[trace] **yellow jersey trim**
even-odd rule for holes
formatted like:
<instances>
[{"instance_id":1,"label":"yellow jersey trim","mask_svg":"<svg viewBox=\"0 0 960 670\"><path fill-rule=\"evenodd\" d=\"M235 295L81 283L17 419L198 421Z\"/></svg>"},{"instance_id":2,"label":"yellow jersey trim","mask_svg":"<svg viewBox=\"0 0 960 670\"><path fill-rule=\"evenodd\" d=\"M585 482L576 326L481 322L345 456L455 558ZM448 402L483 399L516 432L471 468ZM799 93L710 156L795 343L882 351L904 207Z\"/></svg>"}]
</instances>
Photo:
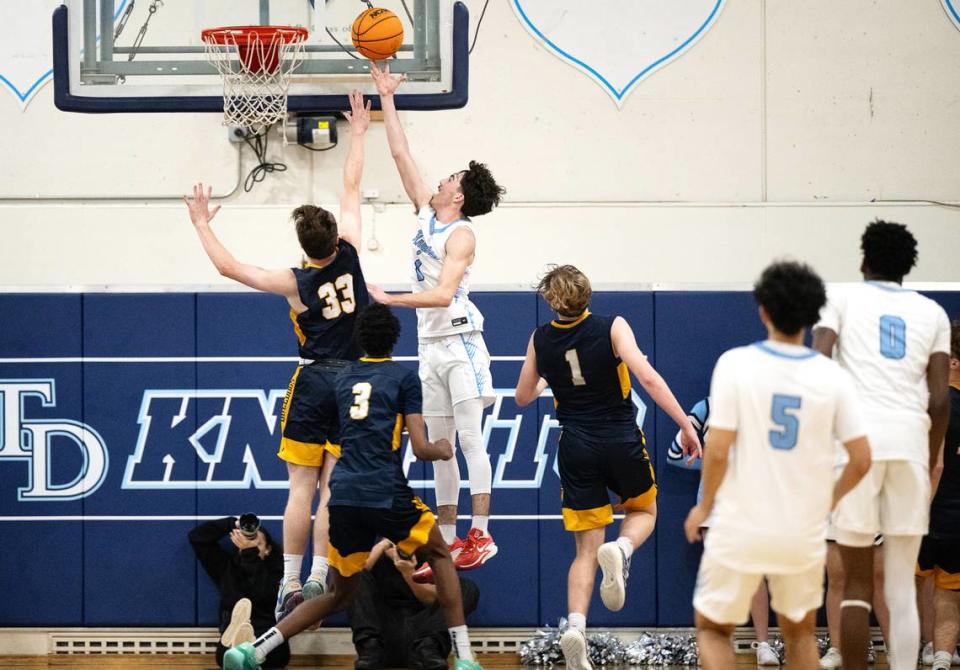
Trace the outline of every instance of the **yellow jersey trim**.
<instances>
[{"instance_id":1,"label":"yellow jersey trim","mask_svg":"<svg viewBox=\"0 0 960 670\"><path fill-rule=\"evenodd\" d=\"M306 337L301 328L297 319L298 315L291 307L289 314L290 314L290 318L293 324L294 331L300 345L303 345L306 341Z\"/></svg>"},{"instance_id":2,"label":"yellow jersey trim","mask_svg":"<svg viewBox=\"0 0 960 670\"><path fill-rule=\"evenodd\" d=\"M584 531L603 527L613 522L613 510L611 505L608 504L600 507L584 510L574 510L566 507L562 508L562 513L564 526L567 531Z\"/></svg>"},{"instance_id":3,"label":"yellow jersey trim","mask_svg":"<svg viewBox=\"0 0 960 670\"><path fill-rule=\"evenodd\" d=\"M624 362L621 362L617 367L617 372L623 398L626 399L630 396L631 388L630 374L629 370Z\"/></svg>"},{"instance_id":4,"label":"yellow jersey trim","mask_svg":"<svg viewBox=\"0 0 960 670\"><path fill-rule=\"evenodd\" d=\"M365 357L361 357L359 360L362 362L368 362L375 363L391 361L392 357L379 358Z\"/></svg>"},{"instance_id":5,"label":"yellow jersey trim","mask_svg":"<svg viewBox=\"0 0 960 670\"><path fill-rule=\"evenodd\" d=\"M578 325L586 319L591 314L589 310L585 310L583 314L574 321L566 322L554 320L551 321L551 325L555 327L563 329L567 329L572 328Z\"/></svg>"},{"instance_id":6,"label":"yellow jersey trim","mask_svg":"<svg viewBox=\"0 0 960 670\"><path fill-rule=\"evenodd\" d=\"M404 426L404 419L402 414L398 414L396 420L392 438L392 450L397 451L401 445L401 438Z\"/></svg>"}]
</instances>

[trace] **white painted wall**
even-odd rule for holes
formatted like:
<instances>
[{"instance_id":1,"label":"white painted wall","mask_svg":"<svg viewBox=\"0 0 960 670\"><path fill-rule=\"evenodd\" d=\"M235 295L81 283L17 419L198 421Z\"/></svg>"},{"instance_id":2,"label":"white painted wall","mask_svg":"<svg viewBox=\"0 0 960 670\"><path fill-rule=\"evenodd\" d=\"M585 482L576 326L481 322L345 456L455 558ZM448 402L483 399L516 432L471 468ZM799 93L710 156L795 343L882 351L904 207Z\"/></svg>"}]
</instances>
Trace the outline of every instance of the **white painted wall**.
<instances>
[{"instance_id":1,"label":"white painted wall","mask_svg":"<svg viewBox=\"0 0 960 670\"><path fill-rule=\"evenodd\" d=\"M642 83L619 112L598 85L535 44L521 27L505 0L491 0L471 65L471 103L462 111L402 114L411 145L430 184L473 158L485 160L509 191L507 205L479 221L483 231L475 281L485 285L530 285L545 262L572 262L581 265L597 283L749 282L773 256L789 255L810 261L830 280L856 279L859 232L876 215L908 223L920 240L921 263L911 278L917 281L959 281L960 210L931 205L871 204L870 200L960 200L960 35L936 0L804 0L730 0L718 22L691 52ZM159 199L184 193L195 179L210 183L225 195L237 182L236 153L213 115L78 116L55 111L49 86L23 111L13 97L0 95L0 145L5 158L0 193L0 285L208 284L220 281L200 251L180 202ZM214 226L240 258L266 266L294 264L299 254L287 213L302 201L335 205L345 147L319 155L273 142L270 154L290 166L247 193L229 195ZM387 284L403 284L408 276L408 241L413 225L379 124L370 130L364 188L379 190L385 210L375 216L380 250L364 254L369 278ZM613 23L611 39L629 39L632 32ZM483 0L468 0L475 23ZM125 202L103 202L92 198L140 198ZM366 208L369 234L375 212ZM243 174L252 164L244 150Z\"/></svg>"}]
</instances>

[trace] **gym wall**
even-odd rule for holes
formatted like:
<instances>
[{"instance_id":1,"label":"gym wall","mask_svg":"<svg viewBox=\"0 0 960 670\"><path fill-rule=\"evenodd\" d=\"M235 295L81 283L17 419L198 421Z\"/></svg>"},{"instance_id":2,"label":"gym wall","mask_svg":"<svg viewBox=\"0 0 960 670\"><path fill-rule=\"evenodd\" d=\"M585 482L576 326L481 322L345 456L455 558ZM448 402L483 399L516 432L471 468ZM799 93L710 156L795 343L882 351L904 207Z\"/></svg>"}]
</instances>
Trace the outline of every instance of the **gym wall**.
<instances>
[{"instance_id":1,"label":"gym wall","mask_svg":"<svg viewBox=\"0 0 960 670\"><path fill-rule=\"evenodd\" d=\"M0 445L0 534L8 550L0 579L0 626L168 626L215 625L217 597L209 579L197 564L185 536L197 519L256 512L278 536L286 497L285 468L275 455L279 441L278 415L297 352L284 300L259 293L147 293L1 294L0 377L3 441ZM469 576L481 586L480 606L470 623L480 626L552 626L565 612L566 571L573 554L573 540L562 529L556 458L557 431L550 397L519 411L512 394L530 332L553 315L533 292L483 292L475 300L486 316L485 338L493 358L493 379L501 396L485 417L485 433L494 473L491 528L501 549L498 557ZM749 292L641 291L595 293L593 311L620 314L630 322L642 347L687 409L708 393L710 373L720 352L764 336ZM681 523L695 500L699 474L666 465L665 453L677 429L637 387L637 405L657 475L659 516L656 532L634 557L626 609L612 615L597 601L590 610L595 626L691 626L691 595L701 547L685 542ZM408 466L411 483L428 504L433 505L432 467L415 461ZM402 309L403 334L396 354L415 366L415 317ZM953 315L960 315L960 292L929 293Z\"/></svg>"},{"instance_id":2,"label":"gym wall","mask_svg":"<svg viewBox=\"0 0 960 670\"><path fill-rule=\"evenodd\" d=\"M953 111L960 86L960 34L938 0L767 2L763 0L728 0L716 24L688 53L640 83L619 111L598 85L536 44L522 27L507 2L491 2L471 59L471 99L465 110L401 115L417 160L429 185L474 158L486 161L509 191L506 206L481 220L484 233L476 279L484 284L527 285L546 261L581 264L598 283L677 282L748 282L772 256L790 254L810 261L830 280L856 279L857 236L866 222L879 215L914 225L922 246L914 281L953 281L951 254L960 246L960 214L956 209L889 201L960 201L956 177L960 140ZM243 259L266 265L291 265L299 258L288 219L290 209L307 201L336 208L346 144L321 155L273 142L269 155L289 165L246 194L238 184L253 165L247 149L237 170L236 146L228 143L218 115L71 115L55 111L49 84L24 107L14 95L0 95L0 120L8 169L0 183L0 221L8 243L0 246L0 283L7 285L190 284L219 282L193 238L179 196L201 179L227 198L215 226ZM406 241L413 224L379 123L369 133L364 189L378 190L382 213L365 207L368 237L375 218L380 248L365 257L370 278L385 284L404 284L408 276ZM49 15L18 30L32 31L33 41L49 40ZM635 27L611 25L611 40L635 37ZM483 2L468 0L475 25Z\"/></svg>"}]
</instances>

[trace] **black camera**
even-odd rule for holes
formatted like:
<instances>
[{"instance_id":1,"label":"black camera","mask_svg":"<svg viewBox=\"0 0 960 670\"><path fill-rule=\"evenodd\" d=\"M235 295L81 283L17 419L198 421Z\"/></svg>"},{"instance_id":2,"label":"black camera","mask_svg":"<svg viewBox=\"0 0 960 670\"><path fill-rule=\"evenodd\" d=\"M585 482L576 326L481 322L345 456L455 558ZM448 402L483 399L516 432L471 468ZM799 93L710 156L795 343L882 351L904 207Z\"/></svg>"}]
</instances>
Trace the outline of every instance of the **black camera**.
<instances>
[{"instance_id":1,"label":"black camera","mask_svg":"<svg viewBox=\"0 0 960 670\"><path fill-rule=\"evenodd\" d=\"M245 513L239 517L238 523L238 527L241 533L247 538L251 540L256 539L259 530L261 526L261 521L257 515L250 513Z\"/></svg>"}]
</instances>

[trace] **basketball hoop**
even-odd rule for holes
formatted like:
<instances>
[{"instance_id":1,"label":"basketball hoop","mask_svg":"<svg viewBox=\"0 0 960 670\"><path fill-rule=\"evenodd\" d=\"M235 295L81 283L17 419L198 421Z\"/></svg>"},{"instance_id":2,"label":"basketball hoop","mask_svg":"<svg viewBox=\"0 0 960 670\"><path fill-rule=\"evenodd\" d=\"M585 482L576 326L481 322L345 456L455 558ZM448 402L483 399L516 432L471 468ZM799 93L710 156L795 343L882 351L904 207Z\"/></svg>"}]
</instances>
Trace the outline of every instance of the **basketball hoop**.
<instances>
[{"instance_id":1,"label":"basketball hoop","mask_svg":"<svg viewBox=\"0 0 960 670\"><path fill-rule=\"evenodd\" d=\"M232 26L202 30L201 37L205 44L208 61L216 67L224 82L224 125L244 127L256 134L286 116L288 88L291 74L302 63L305 43L308 33L306 28L287 26Z\"/></svg>"}]
</instances>

